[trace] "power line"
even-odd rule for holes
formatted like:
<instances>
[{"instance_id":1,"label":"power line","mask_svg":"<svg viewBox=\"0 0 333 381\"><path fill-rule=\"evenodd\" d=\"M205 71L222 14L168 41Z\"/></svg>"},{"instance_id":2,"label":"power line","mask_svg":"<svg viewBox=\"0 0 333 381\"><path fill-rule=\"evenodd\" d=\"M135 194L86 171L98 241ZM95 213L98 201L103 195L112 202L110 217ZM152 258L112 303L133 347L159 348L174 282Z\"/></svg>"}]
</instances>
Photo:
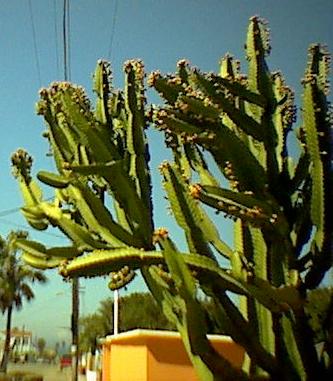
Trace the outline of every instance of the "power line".
<instances>
[{"instance_id":1,"label":"power line","mask_svg":"<svg viewBox=\"0 0 333 381\"><path fill-rule=\"evenodd\" d=\"M33 15L32 6L31 0L28 0L29 9L31 25L32 25L32 32L34 49L34 53L36 66L39 85L40 88L42 86L41 75L39 59L38 55L37 44L35 27Z\"/></svg>"},{"instance_id":2,"label":"power line","mask_svg":"<svg viewBox=\"0 0 333 381\"><path fill-rule=\"evenodd\" d=\"M56 62L57 76L60 76L60 68L59 49L58 31L57 14L56 0L54 0L53 3L53 9L54 25L55 43L56 58Z\"/></svg>"},{"instance_id":3,"label":"power line","mask_svg":"<svg viewBox=\"0 0 333 381\"><path fill-rule=\"evenodd\" d=\"M1 217L0 219L0 223L7 225L7 226L10 225L17 228L24 230L26 230L37 233L36 232L36 229L32 228L29 226L21 224L18 224L8 220ZM39 233L53 237L57 238L66 239L64 236L59 235L52 233L44 231L39 231Z\"/></svg>"},{"instance_id":4,"label":"power line","mask_svg":"<svg viewBox=\"0 0 333 381\"><path fill-rule=\"evenodd\" d=\"M21 210L22 207L13 207L15 208L8 209L1 211L0 212L0 217L6 216L17 212ZM54 199L55 198L54 196L50 196L45 199L45 201L50 201Z\"/></svg>"},{"instance_id":5,"label":"power line","mask_svg":"<svg viewBox=\"0 0 333 381\"><path fill-rule=\"evenodd\" d=\"M71 27L70 29L71 24L70 19L70 0L67 0L67 39L68 57L68 80L72 79L71 78L71 41L70 37L71 33Z\"/></svg>"},{"instance_id":6,"label":"power line","mask_svg":"<svg viewBox=\"0 0 333 381\"><path fill-rule=\"evenodd\" d=\"M116 23L118 8L118 0L115 0L115 4L112 21L111 31L110 42L108 50L107 59L110 60L112 52L114 39Z\"/></svg>"},{"instance_id":7,"label":"power line","mask_svg":"<svg viewBox=\"0 0 333 381\"><path fill-rule=\"evenodd\" d=\"M21 209L21 207L16 207L14 208L1 211L0 212L0 218L4 216L10 215L14 213L19 212Z\"/></svg>"},{"instance_id":8,"label":"power line","mask_svg":"<svg viewBox=\"0 0 333 381\"><path fill-rule=\"evenodd\" d=\"M70 32L69 1L70 0L64 0L63 7L63 47L64 69L64 80L66 81L70 79L70 40L69 36Z\"/></svg>"}]
</instances>

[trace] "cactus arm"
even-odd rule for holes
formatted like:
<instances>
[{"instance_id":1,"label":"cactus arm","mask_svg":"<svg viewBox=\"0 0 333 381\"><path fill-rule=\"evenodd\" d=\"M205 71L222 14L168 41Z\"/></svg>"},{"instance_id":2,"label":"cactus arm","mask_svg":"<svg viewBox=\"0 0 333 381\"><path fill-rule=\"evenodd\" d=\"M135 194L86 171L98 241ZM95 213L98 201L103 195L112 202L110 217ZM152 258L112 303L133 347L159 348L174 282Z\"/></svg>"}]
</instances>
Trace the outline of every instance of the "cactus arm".
<instances>
[{"instance_id":1,"label":"cactus arm","mask_svg":"<svg viewBox=\"0 0 333 381\"><path fill-rule=\"evenodd\" d=\"M61 263L63 259L53 258L35 256L30 254L31 253L23 252L22 254L22 258L24 262L30 266L38 269L45 270L54 268L58 267Z\"/></svg>"},{"instance_id":2,"label":"cactus arm","mask_svg":"<svg viewBox=\"0 0 333 381\"><path fill-rule=\"evenodd\" d=\"M211 225L198 204L190 195L185 184L176 168L167 163L161 164L161 172L163 176L163 184L174 215L180 227L184 230L189 248L189 251L193 252L197 252L210 258L214 258L213 254L208 245L205 238L210 242L209 235L212 241L218 242L217 232L211 229L207 230L202 227L203 223L207 229ZM227 255L229 253L223 253L223 255Z\"/></svg>"},{"instance_id":3,"label":"cactus arm","mask_svg":"<svg viewBox=\"0 0 333 381\"><path fill-rule=\"evenodd\" d=\"M46 252L47 250L45 246L42 243L34 241L23 239L17 239L15 242L15 246L24 251L27 252L32 255L38 257L42 257L46 256Z\"/></svg>"},{"instance_id":4,"label":"cactus arm","mask_svg":"<svg viewBox=\"0 0 333 381\"><path fill-rule=\"evenodd\" d=\"M191 141L192 135L196 143L201 145L210 151L220 168L224 170L227 163L231 163L233 170L233 176L238 183L243 185L244 191L252 191L262 195L264 190L267 179L264 169L259 163L247 146L243 142L240 138L227 127L221 128L218 126L210 126L207 122L206 126L209 131L204 133L199 128L192 124L184 121L173 116L165 116L159 115L157 122L162 129L170 129L177 133L186 133ZM249 172L252 175L249 177Z\"/></svg>"},{"instance_id":5,"label":"cactus arm","mask_svg":"<svg viewBox=\"0 0 333 381\"><path fill-rule=\"evenodd\" d=\"M159 273L152 267L143 270L144 278L149 288L155 299L170 322L172 322L176 327L181 336L184 346L200 380L204 381L218 381L220 378L215 378L212 372L202 360L199 355L192 350L193 343L191 345L186 324L186 306L182 297L175 292L174 287L164 284L162 287Z\"/></svg>"},{"instance_id":6,"label":"cactus arm","mask_svg":"<svg viewBox=\"0 0 333 381\"><path fill-rule=\"evenodd\" d=\"M51 152L54 158L56 166L59 172L62 173L63 167L63 162L72 162L73 156L70 146L69 141L74 140L70 132L66 128L66 124L64 127L64 118L63 114L56 113L53 107L51 98L50 98L48 90L45 89L40 92L41 99L37 105L37 115L43 115L47 125L48 125L48 129L45 135L49 142L51 148Z\"/></svg>"},{"instance_id":7,"label":"cactus arm","mask_svg":"<svg viewBox=\"0 0 333 381\"><path fill-rule=\"evenodd\" d=\"M167 265L172 277L174 284L185 303L185 309L186 313L184 317L186 321L186 332L180 331L187 351L199 376L203 380L211 379L216 380L235 380L233 379L244 380L248 378L240 371L235 369L223 356L219 356L210 344L206 336L205 319L202 307L196 298L196 288L195 281L190 272L182 256L177 255L172 241L167 237L160 237L159 243L163 249L163 254Z\"/></svg>"},{"instance_id":8,"label":"cactus arm","mask_svg":"<svg viewBox=\"0 0 333 381\"><path fill-rule=\"evenodd\" d=\"M69 184L70 180L67 177L53 173L45 171L39 171L37 175L38 180L46 184L55 188L59 188L61 189L66 188Z\"/></svg>"},{"instance_id":9,"label":"cactus arm","mask_svg":"<svg viewBox=\"0 0 333 381\"><path fill-rule=\"evenodd\" d=\"M180 78L170 77L166 78L162 77L161 73L157 71L150 73L148 80L148 85L154 87L160 94L169 104L173 104L176 102L179 95L181 93L184 91Z\"/></svg>"},{"instance_id":10,"label":"cactus arm","mask_svg":"<svg viewBox=\"0 0 333 381\"><path fill-rule=\"evenodd\" d=\"M325 273L332 266L332 240L333 218L328 211L332 209L332 151L332 141L330 113L328 106L327 96L328 90L327 81L327 77L329 57L327 52L319 45L310 46L310 63L304 81L304 109L303 114L305 138L306 146L308 150L312 166L311 171L312 184L311 195L311 218L315 227L315 234L313 240L313 265L306 277L306 283L309 288L316 287L323 278Z\"/></svg>"},{"instance_id":11,"label":"cactus arm","mask_svg":"<svg viewBox=\"0 0 333 381\"><path fill-rule=\"evenodd\" d=\"M127 126L126 143L127 151L130 156L130 162L129 175L135 180L137 192L142 201L148 209L148 212L151 218L146 220L146 224L150 223L150 236L153 230L151 190L151 182L148 164L149 158L148 148L144 131L146 127L146 122L144 113L145 105L145 99L143 81L144 76L143 65L140 61L129 61L124 65L125 77L125 108L127 112Z\"/></svg>"},{"instance_id":12,"label":"cactus arm","mask_svg":"<svg viewBox=\"0 0 333 381\"><path fill-rule=\"evenodd\" d=\"M268 249L264 240L262 233L259 229L255 228L249 227L253 244L254 249L253 254L253 260L255 264L254 272L255 276L265 280L267 280L269 275L267 271L268 267L269 260L268 255ZM274 336L271 328L272 326L272 316L270 311L265 307L256 301L255 304L258 318L259 338L263 345L270 353L274 353L275 349Z\"/></svg>"},{"instance_id":13,"label":"cactus arm","mask_svg":"<svg viewBox=\"0 0 333 381\"><path fill-rule=\"evenodd\" d=\"M195 145L191 144L183 144L184 150L184 154L187 158L190 166L199 176L201 184L209 185L218 186L219 182L213 175L209 169L207 163L204 158L202 153L199 148Z\"/></svg>"},{"instance_id":14,"label":"cactus arm","mask_svg":"<svg viewBox=\"0 0 333 381\"><path fill-rule=\"evenodd\" d=\"M97 64L94 75L94 84L93 88L97 96L95 112L95 117L97 121L103 124L109 124L111 121L110 116L108 110L108 102L111 91L111 73L110 66L107 62L100 60Z\"/></svg>"},{"instance_id":15,"label":"cactus arm","mask_svg":"<svg viewBox=\"0 0 333 381\"><path fill-rule=\"evenodd\" d=\"M218 307L220 312L221 326L226 326L227 332L234 340L245 348L247 348L247 352L251 359L261 367L272 375L278 375L279 373L276 360L261 344L257 337L253 326L244 318L236 307L226 294L222 293L219 293L218 301Z\"/></svg>"},{"instance_id":16,"label":"cactus arm","mask_svg":"<svg viewBox=\"0 0 333 381\"><path fill-rule=\"evenodd\" d=\"M110 246L119 247L125 245L133 245L139 247L141 247L143 243L114 221L111 214L105 207L101 200L87 187L83 185L80 181L73 181L69 187L68 192L71 198L75 200L75 204L84 220L88 226L90 230L100 235Z\"/></svg>"},{"instance_id":17,"label":"cactus arm","mask_svg":"<svg viewBox=\"0 0 333 381\"><path fill-rule=\"evenodd\" d=\"M269 54L270 50L269 41L269 35L266 27L261 19L255 16L250 19L250 23L248 28L246 46L246 51L248 63L248 87L250 91L266 96L269 88L270 90L270 74L264 57Z\"/></svg>"},{"instance_id":18,"label":"cactus arm","mask_svg":"<svg viewBox=\"0 0 333 381\"><path fill-rule=\"evenodd\" d=\"M82 108L75 101L75 97L73 100L73 95L69 92L64 92L61 97L62 103L67 116L71 122L71 127L75 133L79 136L80 142L84 145L88 147L93 145L96 149L94 149L93 154L96 161L102 163L120 159L117 148L111 140L106 136L106 130L101 126L96 125L93 116L90 112L82 113Z\"/></svg>"},{"instance_id":19,"label":"cactus arm","mask_svg":"<svg viewBox=\"0 0 333 381\"><path fill-rule=\"evenodd\" d=\"M264 96L267 102L265 109L261 109L254 105L248 104L247 109L251 116L261 124L264 143L264 150L260 147L258 153L266 153L262 157L262 163L267 170L270 191L279 199L283 194L284 188L280 185L279 178L280 174L278 166L283 164L278 154L281 148L285 147L283 142L284 134L281 130L282 125L273 122L279 122L280 110L277 103L281 102L281 95L277 93L277 82L274 83L274 76L272 76L267 66L265 58L270 53L269 37L269 33L264 21L257 17L252 17L248 29L246 47L247 58L249 63L248 68L248 86L250 90ZM284 90L285 95L287 90Z\"/></svg>"},{"instance_id":20,"label":"cactus arm","mask_svg":"<svg viewBox=\"0 0 333 381\"><path fill-rule=\"evenodd\" d=\"M127 216L126 221L131 228L132 231L141 230L142 239L148 241L151 234L151 229L150 225L146 226L146 222L150 217L149 207L141 201L139 196L136 191L133 181L126 175L124 159L118 161L114 161L103 164L81 165L70 165L67 167L76 173L85 175L94 174L103 176L109 185L111 191L120 208L123 209Z\"/></svg>"},{"instance_id":21,"label":"cactus arm","mask_svg":"<svg viewBox=\"0 0 333 381\"><path fill-rule=\"evenodd\" d=\"M282 316L282 320L281 325L283 330L280 334L282 335L284 341L283 346L284 344L284 350L288 352L282 356L284 362L289 362L288 372L292 374L292 372L296 372L300 380L306 380L307 378L305 371L304 365L300 356L300 352L296 342L294 332L292 319L285 317L287 316ZM311 367L315 365L312 363Z\"/></svg>"},{"instance_id":22,"label":"cactus arm","mask_svg":"<svg viewBox=\"0 0 333 381\"><path fill-rule=\"evenodd\" d=\"M95 240L93 236L88 229L72 220L62 212L60 208L54 206L45 202L40 205L41 209L44 213L46 218L49 220L52 225L55 225L69 237L78 249L78 250L83 251L85 250L90 251L94 249L99 248L105 247L105 245Z\"/></svg>"},{"instance_id":23,"label":"cactus arm","mask_svg":"<svg viewBox=\"0 0 333 381\"><path fill-rule=\"evenodd\" d=\"M223 211L228 215L234 218L239 218L255 226L269 227L274 225L274 229L282 234L286 234L287 230L286 222L276 206L273 203L257 199L250 194L243 192L237 192L227 189L206 185L202 186L198 184L191 187L191 194L207 205L208 205L219 211Z\"/></svg>"},{"instance_id":24,"label":"cactus arm","mask_svg":"<svg viewBox=\"0 0 333 381\"><path fill-rule=\"evenodd\" d=\"M221 77L216 76L212 76L216 82L232 93L235 96L239 97L243 100L263 108L266 106L266 102L265 98L261 95L251 91L243 84L240 82L236 80L231 80Z\"/></svg>"},{"instance_id":25,"label":"cactus arm","mask_svg":"<svg viewBox=\"0 0 333 381\"><path fill-rule=\"evenodd\" d=\"M50 258L71 259L78 256L78 255L82 254L77 248L73 246L57 247L53 247L48 249L42 244L40 242L23 239L19 239L15 241L15 245L22 250L27 253L33 256L43 258Z\"/></svg>"},{"instance_id":26,"label":"cactus arm","mask_svg":"<svg viewBox=\"0 0 333 381\"><path fill-rule=\"evenodd\" d=\"M277 72L272 74L272 89L276 104L271 116L276 136L275 156L277 161L279 173L283 172L289 175L287 168L285 166L287 162L287 134L291 131L292 125L296 118L296 112L294 104L294 95L291 89L286 86L282 77L281 73Z\"/></svg>"},{"instance_id":27,"label":"cactus arm","mask_svg":"<svg viewBox=\"0 0 333 381\"><path fill-rule=\"evenodd\" d=\"M34 206L30 207L23 207L21 208L21 212L25 218L26 220L34 229L39 230L43 230L47 229L48 225L48 223L43 213L38 206ZM24 191L21 187L21 192L23 193Z\"/></svg>"},{"instance_id":28,"label":"cactus arm","mask_svg":"<svg viewBox=\"0 0 333 381\"><path fill-rule=\"evenodd\" d=\"M99 251L95 250L83 257L77 258L65 265L62 271L63 275L71 277L76 276L94 276L105 275L112 271L117 271L126 265L135 270L150 265L158 265L164 263L163 252L153 251L143 251L132 247L120 248ZM192 254L180 253L184 258L186 264L194 271L202 272L210 276L214 276L221 281L225 289L230 290L237 293L244 294L248 292L246 286L236 279L226 271L217 267L214 261L198 254Z\"/></svg>"},{"instance_id":29,"label":"cactus arm","mask_svg":"<svg viewBox=\"0 0 333 381\"><path fill-rule=\"evenodd\" d=\"M316 242L319 248L322 248L324 232L324 195L323 172L320 149L319 147L318 132L316 126L316 115L315 104L313 98L314 86L310 83L306 83L304 91L304 128L306 132L307 145L309 150L310 157L313 164L312 187L311 214L313 222L317 228L316 237Z\"/></svg>"},{"instance_id":30,"label":"cactus arm","mask_svg":"<svg viewBox=\"0 0 333 381\"><path fill-rule=\"evenodd\" d=\"M22 149L18 149L11 157L13 176L17 179L23 200L25 205L22 209L22 211L27 221L30 225L38 230L47 230L48 224L43 213L39 207L39 202L41 202L43 197L42 191L36 182L32 179L30 174L33 162L32 158L27 152Z\"/></svg>"},{"instance_id":31,"label":"cactus arm","mask_svg":"<svg viewBox=\"0 0 333 381\"><path fill-rule=\"evenodd\" d=\"M202 89L213 99L211 100L208 98L206 102L214 102L216 108L220 110L220 112L225 112L231 120L248 134L258 141L263 141L263 137L260 124L254 119L243 111L235 106L232 102L228 100L226 96L224 96L222 92L217 92L212 82L197 71L195 74L195 83L199 84L201 89Z\"/></svg>"},{"instance_id":32,"label":"cactus arm","mask_svg":"<svg viewBox=\"0 0 333 381\"><path fill-rule=\"evenodd\" d=\"M220 117L221 110L219 109L217 105L209 104L209 102L193 96L183 95L179 96L177 101L176 106L181 109L186 113L191 113L199 115L203 118L207 119L211 119L217 121Z\"/></svg>"}]
</instances>

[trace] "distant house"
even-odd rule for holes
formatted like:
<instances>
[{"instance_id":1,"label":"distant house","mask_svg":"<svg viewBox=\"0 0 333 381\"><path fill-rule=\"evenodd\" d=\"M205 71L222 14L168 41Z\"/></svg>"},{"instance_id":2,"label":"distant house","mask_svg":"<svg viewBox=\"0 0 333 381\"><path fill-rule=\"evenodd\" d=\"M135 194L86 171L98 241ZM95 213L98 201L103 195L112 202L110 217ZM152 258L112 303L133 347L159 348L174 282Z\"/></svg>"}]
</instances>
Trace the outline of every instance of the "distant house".
<instances>
[{"instance_id":1,"label":"distant house","mask_svg":"<svg viewBox=\"0 0 333 381\"><path fill-rule=\"evenodd\" d=\"M21 358L27 359L28 355L36 352L36 349L32 342L32 332L23 329L21 330L17 328L13 328L11 331L11 338L10 345L15 358L23 359ZM6 331L0 331L0 353L2 357L3 348L5 339Z\"/></svg>"}]
</instances>

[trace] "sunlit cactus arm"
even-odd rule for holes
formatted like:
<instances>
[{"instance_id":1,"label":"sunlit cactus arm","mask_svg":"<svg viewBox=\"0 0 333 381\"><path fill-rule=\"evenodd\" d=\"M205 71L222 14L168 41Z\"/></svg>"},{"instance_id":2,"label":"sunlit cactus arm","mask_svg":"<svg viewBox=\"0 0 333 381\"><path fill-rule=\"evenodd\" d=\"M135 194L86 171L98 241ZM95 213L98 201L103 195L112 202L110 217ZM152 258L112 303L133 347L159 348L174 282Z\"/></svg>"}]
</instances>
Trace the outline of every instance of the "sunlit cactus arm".
<instances>
[{"instance_id":1,"label":"sunlit cactus arm","mask_svg":"<svg viewBox=\"0 0 333 381\"><path fill-rule=\"evenodd\" d=\"M277 100L274 93L273 84L273 78L268 68L266 61L266 57L270 52L269 34L266 22L258 17L251 17L248 29L246 47L246 51L248 63L248 86L250 90L262 95L266 100L266 107L262 109L254 105L248 104L247 110L260 125L265 149L258 147L257 153L261 163L266 168L271 192L278 196L284 189L280 189L279 176L279 160L276 154L276 148L278 144L278 132L273 120L273 116L276 111L277 105Z\"/></svg>"},{"instance_id":2,"label":"sunlit cactus arm","mask_svg":"<svg viewBox=\"0 0 333 381\"><path fill-rule=\"evenodd\" d=\"M269 271L270 270L269 263L270 258L266 244L261 230L257 228L249 227L253 248L253 262L255 265L253 269L253 273L254 277L258 277L265 280L269 280L270 276ZM258 323L258 332L260 340L265 349L270 353L275 354L275 344L274 335L272 329L272 315L270 311L255 300L255 306L257 315Z\"/></svg>"},{"instance_id":3,"label":"sunlit cactus arm","mask_svg":"<svg viewBox=\"0 0 333 381\"><path fill-rule=\"evenodd\" d=\"M220 238L216 228L204 211L191 196L188 189L188 185L183 180L179 171L176 167L164 162L160 168L162 174L164 178L163 182L172 211L178 223L183 229L185 233L190 252L196 252L214 259L214 256L208 244L212 244L218 252L224 256L229 257L232 253L231 249Z\"/></svg>"},{"instance_id":4,"label":"sunlit cactus arm","mask_svg":"<svg viewBox=\"0 0 333 381\"><path fill-rule=\"evenodd\" d=\"M72 183L68 188L69 197L75 201L75 205L83 219L89 228L90 231L101 236L101 238L113 247L120 247L126 245L130 245L138 247L142 247L144 244L140 239L132 235L114 220L111 214L100 199L91 189L78 180L70 182Z\"/></svg>"},{"instance_id":5,"label":"sunlit cactus arm","mask_svg":"<svg viewBox=\"0 0 333 381\"><path fill-rule=\"evenodd\" d=\"M259 163L252 153L239 137L228 128L219 126L214 124L205 123L206 131L200 128L200 123L193 124L182 120L170 115L163 110L156 115L155 121L158 127L166 131L170 130L176 133L183 134L185 141L193 141L210 151L222 171L230 174L234 179L235 186L239 186L243 191L255 191L259 194L265 194L266 175L264 169ZM248 176L251 172L251 178ZM230 166L233 169L230 171Z\"/></svg>"},{"instance_id":6,"label":"sunlit cactus arm","mask_svg":"<svg viewBox=\"0 0 333 381\"><path fill-rule=\"evenodd\" d=\"M39 204L43 199L42 191L35 181L31 177L32 158L24 149L18 149L14 154L13 152L11 159L13 176L17 179L24 202L24 208L22 208L22 212L29 224L34 228L38 230L44 230L48 228L48 223L43 212L39 207Z\"/></svg>"},{"instance_id":7,"label":"sunlit cactus arm","mask_svg":"<svg viewBox=\"0 0 333 381\"><path fill-rule=\"evenodd\" d=\"M55 258L59 258L63 260L67 259L71 259L78 256L83 253L77 247L73 246L65 246L57 247L55 246L48 249L42 243L25 239L19 239L15 241L15 245L24 251L34 256L38 257Z\"/></svg>"},{"instance_id":8,"label":"sunlit cactus arm","mask_svg":"<svg viewBox=\"0 0 333 381\"><path fill-rule=\"evenodd\" d=\"M111 128L110 124L113 123L112 122L108 108L108 104L111 91L111 81L112 75L109 63L102 60L98 60L96 68L94 73L93 82L93 89L97 96L95 110L95 116L96 120L102 124L107 125Z\"/></svg>"},{"instance_id":9,"label":"sunlit cactus arm","mask_svg":"<svg viewBox=\"0 0 333 381\"><path fill-rule=\"evenodd\" d=\"M58 98L60 98L55 94L61 83L53 83L49 89L42 89L40 92L40 99L36 107L38 115L42 115L46 121L47 129L43 136L48 139L50 150L59 173L63 173L63 164L66 162L72 162L75 158L75 154L73 148L78 146L79 142L77 135L71 130L69 126Z\"/></svg>"},{"instance_id":10,"label":"sunlit cactus arm","mask_svg":"<svg viewBox=\"0 0 333 381\"><path fill-rule=\"evenodd\" d=\"M155 71L150 74L148 78L148 85L154 87L169 104L174 104L177 100L179 95L184 91L184 87L183 87L181 82L181 78L176 76L163 77L159 71Z\"/></svg>"},{"instance_id":11,"label":"sunlit cactus arm","mask_svg":"<svg viewBox=\"0 0 333 381\"><path fill-rule=\"evenodd\" d=\"M248 72L248 86L249 90L265 97L267 102L271 94L267 94L267 91L271 91L270 74L265 58L270 52L270 47L269 34L267 26L263 20L256 16L255 16L250 19L250 21L247 33L246 48L246 53L249 67ZM258 113L255 115L257 119L263 113L257 108Z\"/></svg>"},{"instance_id":12,"label":"sunlit cactus arm","mask_svg":"<svg viewBox=\"0 0 333 381\"><path fill-rule=\"evenodd\" d=\"M144 251L131 247L102 250L95 250L85 256L73 259L71 262L64 264L61 270L61 274L66 277L81 276L90 277L94 277L107 274L112 271L117 271L126 266L133 270L141 269L149 265L159 265L165 263L163 252L155 251ZM219 280L219 284L223 284L224 290L229 290L236 293L245 294L249 292L244 284L231 275L226 271L217 267L215 261L198 254L188 253L178 253L184 257L185 262L190 269L194 271L207 274L207 276L216 276ZM275 308L279 309L278 303L278 299L273 297L271 301L263 298L263 302L270 303Z\"/></svg>"},{"instance_id":13,"label":"sunlit cactus arm","mask_svg":"<svg viewBox=\"0 0 333 381\"><path fill-rule=\"evenodd\" d=\"M241 97L235 94L235 87L240 87L238 90L245 89L246 93L248 91L245 86L244 79L240 74L240 65L239 61L234 60L230 54L226 54L220 61L220 65L219 76L214 76L214 80L216 84L220 82L226 86L221 87L220 92L223 88L224 93L233 104L237 108L241 109L243 111L245 110L244 105L245 103ZM248 139L247 135L238 127L226 113L223 113L221 117L222 124L228 127L235 132L245 140ZM232 91L229 90L231 84L232 86Z\"/></svg>"},{"instance_id":14,"label":"sunlit cactus arm","mask_svg":"<svg viewBox=\"0 0 333 381\"><path fill-rule=\"evenodd\" d=\"M203 99L203 107L205 103L212 103L215 107L215 108L221 112L225 112L232 121L248 134L258 141L263 141L264 137L262 133L260 124L257 121L242 110L236 107L223 93L224 92L217 92L215 85L214 78L210 78L202 74L197 70L193 72L192 78L193 76L193 80L197 85L200 90L206 93L208 97ZM200 110L198 110L198 115L200 115ZM188 106L186 102L184 103Z\"/></svg>"},{"instance_id":15,"label":"sunlit cactus arm","mask_svg":"<svg viewBox=\"0 0 333 381\"><path fill-rule=\"evenodd\" d=\"M94 161L102 163L120 159L120 158L117 148L111 139L109 139L108 132L108 127L98 124L95 120L91 110L86 108L84 103L83 105L77 100L86 95L79 92L75 86L59 90L60 97L68 122L70 123L73 130L79 137L80 143L90 148L92 145L97 148L92 151L90 149L90 153Z\"/></svg>"},{"instance_id":16,"label":"sunlit cactus arm","mask_svg":"<svg viewBox=\"0 0 333 381\"><path fill-rule=\"evenodd\" d=\"M97 248L102 248L106 246L106 245L99 241L95 239L94 235L85 227L74 221L69 213L67 213L57 206L46 202L39 203L39 205L45 216L52 226L57 226L75 245L79 251L90 251Z\"/></svg>"},{"instance_id":17,"label":"sunlit cactus arm","mask_svg":"<svg viewBox=\"0 0 333 381\"><path fill-rule=\"evenodd\" d=\"M254 104L263 108L266 106L267 101L262 95L250 90L247 85L247 80L245 76L240 74L240 65L239 61L235 60L230 54L226 54L220 62L220 71L218 76L211 74L211 78L219 85L224 88L229 92L235 97L239 98L239 100L248 102Z\"/></svg>"},{"instance_id":18,"label":"sunlit cactus arm","mask_svg":"<svg viewBox=\"0 0 333 381\"><path fill-rule=\"evenodd\" d=\"M142 62L138 61L129 61L124 65L125 77L125 107L127 114L127 123L126 146L129 157L129 176L132 177L136 185L137 192L142 202L147 207L147 212L145 216L145 222L141 227L145 232L146 237L151 236L153 231L151 189L151 182L149 168L148 164L150 159L145 133L147 127L147 123L145 115L145 105L146 101L145 97L143 79L144 81L144 70Z\"/></svg>"},{"instance_id":19,"label":"sunlit cactus arm","mask_svg":"<svg viewBox=\"0 0 333 381\"><path fill-rule=\"evenodd\" d=\"M23 261L30 266L37 269L44 270L56 268L61 264L63 260L58 258L50 257L43 257L35 256L27 252L23 251L22 256Z\"/></svg>"},{"instance_id":20,"label":"sunlit cactus arm","mask_svg":"<svg viewBox=\"0 0 333 381\"><path fill-rule=\"evenodd\" d=\"M85 176L94 175L104 178L107 184L120 208L126 214L125 221L118 221L125 230L128 227L135 237L137 243L135 245L139 246L138 242L145 242L145 245L151 246L151 234L149 235L146 228L139 229L141 221L146 221L149 208L145 205L144 205L136 191L134 182L132 180L126 173L126 162L122 160L100 164L82 165L67 165L66 168L76 174ZM87 189L87 196L91 195L96 202L98 202L93 195L91 190ZM112 226L120 232L116 225ZM82 185L80 190L83 191ZM83 203L87 201L82 200Z\"/></svg>"},{"instance_id":21,"label":"sunlit cactus arm","mask_svg":"<svg viewBox=\"0 0 333 381\"><path fill-rule=\"evenodd\" d=\"M202 152L197 145L190 144L184 144L184 153L188 158L192 169L198 174L201 184L209 185L213 186L217 186L219 183L218 179L213 175L211 170L210 170Z\"/></svg>"},{"instance_id":22,"label":"sunlit cactus arm","mask_svg":"<svg viewBox=\"0 0 333 381\"><path fill-rule=\"evenodd\" d=\"M274 230L279 231L281 235L288 233L288 227L284 217L279 210L279 206L265 201L256 199L251 192L236 192L229 189L207 185L195 184L191 186L191 192L192 196L198 199L207 205L211 206L218 211L222 211L232 218L239 218L248 223L254 226L259 226L268 230L274 226Z\"/></svg>"},{"instance_id":23,"label":"sunlit cactus arm","mask_svg":"<svg viewBox=\"0 0 333 381\"><path fill-rule=\"evenodd\" d=\"M288 168L286 168L288 155L287 148L287 138L288 134L291 130L292 126L296 119L296 112L294 104L294 95L291 89L286 86L283 78L280 72L272 73L272 85L275 101L276 99L276 106L272 115L272 119L276 133L277 140L276 141L276 156L278 163L279 173L283 173L288 174Z\"/></svg>"}]
</instances>

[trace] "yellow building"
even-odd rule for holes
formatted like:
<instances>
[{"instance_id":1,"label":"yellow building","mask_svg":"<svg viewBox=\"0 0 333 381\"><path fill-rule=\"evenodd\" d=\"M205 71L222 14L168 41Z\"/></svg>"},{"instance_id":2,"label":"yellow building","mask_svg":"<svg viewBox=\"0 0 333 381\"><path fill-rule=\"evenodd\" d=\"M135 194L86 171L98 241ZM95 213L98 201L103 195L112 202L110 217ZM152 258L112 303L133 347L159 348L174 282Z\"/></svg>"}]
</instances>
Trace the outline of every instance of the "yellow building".
<instances>
[{"instance_id":1,"label":"yellow building","mask_svg":"<svg viewBox=\"0 0 333 381\"><path fill-rule=\"evenodd\" d=\"M179 334L175 332L163 331L141 330L139 329L107 337L101 341L102 347L102 381L181 381L198 381L194 370L185 350ZM232 341L229 337L218 335L208 335L210 341L215 349L220 353L234 365L238 367L242 365L244 354L244 349Z\"/></svg>"}]
</instances>

